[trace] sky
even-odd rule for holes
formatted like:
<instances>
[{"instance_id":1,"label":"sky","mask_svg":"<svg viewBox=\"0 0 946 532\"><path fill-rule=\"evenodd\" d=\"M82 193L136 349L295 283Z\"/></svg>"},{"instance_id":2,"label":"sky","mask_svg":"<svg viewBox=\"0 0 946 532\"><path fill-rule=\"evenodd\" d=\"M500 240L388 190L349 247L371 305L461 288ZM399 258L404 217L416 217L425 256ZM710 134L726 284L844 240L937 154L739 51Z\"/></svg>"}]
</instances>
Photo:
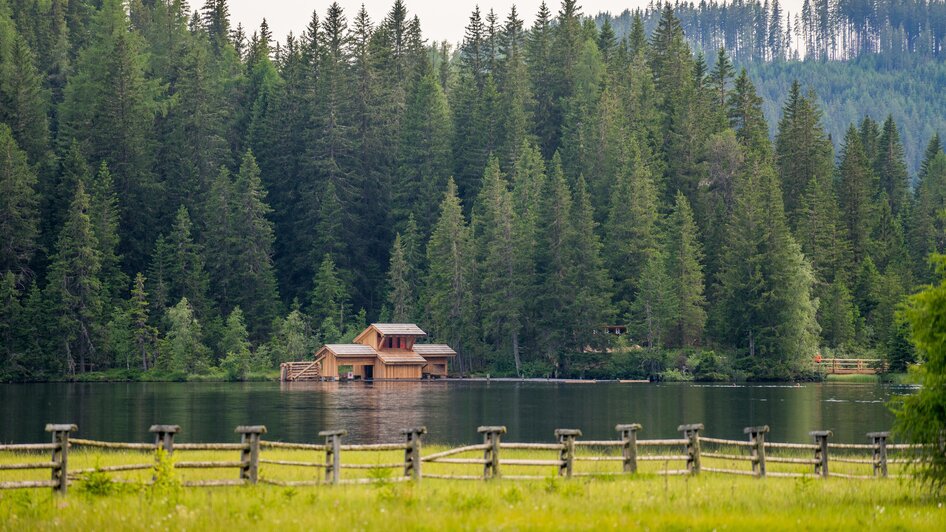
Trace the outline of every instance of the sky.
<instances>
[{"instance_id":1,"label":"sky","mask_svg":"<svg viewBox=\"0 0 946 532\"><path fill-rule=\"evenodd\" d=\"M507 14L513 3L529 27L542 0L466 0L462 1L448 0L405 0L410 13L419 16L424 36L431 41L446 40L453 43L460 42L469 16L477 2L485 14L491 8L496 10L502 20ZM300 35L309 21L313 10L317 10L322 17L331 0L230 0L229 4L233 24L242 23L247 33L251 34L265 17L274 35L279 41L283 41L289 32ZM619 14L625 9L646 5L649 0L580 0L583 14L590 15L603 11ZM380 21L389 10L394 0L338 0L350 21L363 3L374 22ZM794 4L800 5L802 0L783 0L783 4L794 13ZM554 14L558 9L559 0L546 0L550 10Z\"/></svg>"}]
</instances>

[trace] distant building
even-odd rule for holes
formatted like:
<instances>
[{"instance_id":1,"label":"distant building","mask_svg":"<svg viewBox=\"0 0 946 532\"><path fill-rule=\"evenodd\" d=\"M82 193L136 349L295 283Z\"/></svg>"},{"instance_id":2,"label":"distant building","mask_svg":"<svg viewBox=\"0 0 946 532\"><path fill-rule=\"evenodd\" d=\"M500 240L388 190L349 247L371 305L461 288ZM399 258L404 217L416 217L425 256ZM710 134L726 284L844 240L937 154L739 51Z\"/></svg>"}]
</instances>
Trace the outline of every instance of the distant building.
<instances>
[{"instance_id":1,"label":"distant building","mask_svg":"<svg viewBox=\"0 0 946 532\"><path fill-rule=\"evenodd\" d=\"M368 380L377 379L420 379L424 377L446 377L449 360L456 356L456 352L446 344L416 344L417 339L426 337L426 333L414 324L377 324L372 324L356 337L353 344L326 344L317 351L314 363L295 362L282 365L281 379L285 381L302 380L339 379L339 368L350 367L351 377ZM340 376L347 376L347 371Z\"/></svg>"}]
</instances>

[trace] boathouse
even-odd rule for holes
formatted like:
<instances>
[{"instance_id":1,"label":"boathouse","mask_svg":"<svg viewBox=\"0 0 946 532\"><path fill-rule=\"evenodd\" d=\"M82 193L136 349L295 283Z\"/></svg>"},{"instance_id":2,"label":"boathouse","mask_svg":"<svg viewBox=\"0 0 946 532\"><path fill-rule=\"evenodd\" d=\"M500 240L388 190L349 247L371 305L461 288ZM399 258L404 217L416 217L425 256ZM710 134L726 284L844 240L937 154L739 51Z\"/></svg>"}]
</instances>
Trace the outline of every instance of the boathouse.
<instances>
[{"instance_id":1,"label":"boathouse","mask_svg":"<svg viewBox=\"0 0 946 532\"><path fill-rule=\"evenodd\" d=\"M281 377L282 381L332 379L349 376L363 380L384 379L420 379L426 377L446 377L450 358L456 357L456 352L446 344L430 344L416 343L420 339L426 337L426 333L414 324L388 324L376 323L369 326L355 338L353 344L326 344L318 350L314 361L286 363L281 366Z\"/></svg>"}]
</instances>

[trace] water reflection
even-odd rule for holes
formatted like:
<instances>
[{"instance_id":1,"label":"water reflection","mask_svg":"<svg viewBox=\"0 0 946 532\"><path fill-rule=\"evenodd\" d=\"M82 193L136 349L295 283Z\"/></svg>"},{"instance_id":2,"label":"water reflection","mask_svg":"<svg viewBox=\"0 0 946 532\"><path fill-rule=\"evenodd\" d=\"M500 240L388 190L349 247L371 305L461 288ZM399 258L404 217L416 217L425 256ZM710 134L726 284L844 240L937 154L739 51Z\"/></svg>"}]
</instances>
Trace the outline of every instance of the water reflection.
<instances>
[{"instance_id":1,"label":"water reflection","mask_svg":"<svg viewBox=\"0 0 946 532\"><path fill-rule=\"evenodd\" d=\"M426 424L430 441L445 443L476 442L476 426L502 424L509 427L509 438L521 441L549 441L555 428L581 428L586 438L602 439L615 437L614 424L636 422L644 425L643 437L673 437L680 423L703 422L712 436L741 439L743 426L770 424L770 439L781 441L808 441L808 430L833 429L836 441L863 442L865 432L889 429L893 418L885 404L896 393L910 393L907 387L873 384L755 385L679 384L585 384L490 382L435 382L309 383L104 383L0 385L0 442L29 442L46 440L42 427L48 422L76 422L83 437L119 441L148 441L147 427L156 422L182 425L181 441L236 441L233 429L238 424L266 424L269 438L290 441L316 441L318 431L330 428L347 428L350 442L395 441L403 428Z\"/></svg>"}]
</instances>

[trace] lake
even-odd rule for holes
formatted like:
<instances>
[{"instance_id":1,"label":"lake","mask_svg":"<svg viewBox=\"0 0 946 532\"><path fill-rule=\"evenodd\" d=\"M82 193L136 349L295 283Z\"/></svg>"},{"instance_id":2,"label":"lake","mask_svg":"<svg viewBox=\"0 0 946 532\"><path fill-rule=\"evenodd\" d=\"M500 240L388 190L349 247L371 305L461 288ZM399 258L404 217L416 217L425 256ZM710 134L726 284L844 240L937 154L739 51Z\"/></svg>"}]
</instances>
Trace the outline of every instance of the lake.
<instances>
[{"instance_id":1,"label":"lake","mask_svg":"<svg viewBox=\"0 0 946 532\"><path fill-rule=\"evenodd\" d=\"M46 422L78 424L78 437L114 441L151 441L147 429L154 423L182 425L181 442L236 442L235 425L260 423L268 427L267 439L313 443L322 429L347 428L351 443L399 441L399 429L426 424L429 442L441 443L477 442L477 425L506 425L511 441L552 441L555 428L581 428L586 439L615 439L614 424L631 422L643 424L642 438L675 437L678 424L704 422L707 436L742 439L745 426L769 424L771 441L806 442L809 430L834 430L834 442L866 443L865 432L888 430L894 418L885 405L892 396L910 392L911 387L879 384L815 383L801 384L707 384L693 383L653 384L435 381L431 382L181 383L61 383L0 385L0 443L41 442L49 437L43 431Z\"/></svg>"}]
</instances>

